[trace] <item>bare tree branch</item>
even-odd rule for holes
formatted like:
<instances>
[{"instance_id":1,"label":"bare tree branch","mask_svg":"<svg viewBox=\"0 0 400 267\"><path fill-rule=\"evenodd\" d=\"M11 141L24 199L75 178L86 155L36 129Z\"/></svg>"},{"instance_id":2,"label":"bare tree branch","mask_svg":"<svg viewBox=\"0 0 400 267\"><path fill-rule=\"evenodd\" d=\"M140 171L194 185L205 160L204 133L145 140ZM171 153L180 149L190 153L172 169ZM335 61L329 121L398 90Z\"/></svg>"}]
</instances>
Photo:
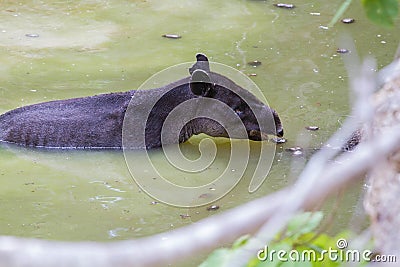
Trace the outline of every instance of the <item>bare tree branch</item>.
<instances>
[{"instance_id":1,"label":"bare tree branch","mask_svg":"<svg viewBox=\"0 0 400 267\"><path fill-rule=\"evenodd\" d=\"M357 179L363 179L364 175L380 162L400 149L400 127L394 127L390 125L384 129L385 138L376 138L371 141L360 144L354 152L337 155L339 150L324 148L312 158L294 185L264 197L255 200L218 215L213 216L191 225L168 232L135 240L121 241L105 243L95 242L62 242L4 236L0 237L0 266L12 267L17 266L96 266L101 267L106 266L119 267L132 266L162 266L176 263L201 252L209 251L223 244L231 242L241 235L259 231L259 243L256 239L248 245L242 259L243 263L251 256L255 256L261 244L272 237L288 220L296 212L309 209L319 204L330 195ZM341 140L345 140L354 129L355 119L363 116L365 100L362 96L363 102L355 110L355 115L344 124L341 131L336 134L327 142L334 147L341 147ZM375 81L367 82L373 75L367 70L371 68L371 63L366 63L363 69L369 76L363 82L354 84L366 87L375 85ZM368 120L371 116L365 116L363 120ZM372 91L367 89L367 94Z\"/></svg>"},{"instance_id":2,"label":"bare tree branch","mask_svg":"<svg viewBox=\"0 0 400 267\"><path fill-rule=\"evenodd\" d=\"M168 263L175 263L202 251L209 251L217 247L222 243L231 242L241 235L255 232L280 209L282 204L289 195L294 193L296 186L292 186L262 198L253 201L219 215L207 218L198 223L172 231L136 240L105 243L89 242L62 242L20 238L4 236L0 238L0 266L20 266L118 266L149 266L164 265ZM400 149L400 131L397 127L388 133L391 138L380 139L373 143L363 144L354 152L342 155L330 164L313 186L313 193L305 196L299 206L303 209L307 209L319 203L333 192L350 182L358 179L378 161L387 155Z\"/></svg>"},{"instance_id":3,"label":"bare tree branch","mask_svg":"<svg viewBox=\"0 0 400 267\"><path fill-rule=\"evenodd\" d=\"M250 240L246 245L241 248L241 253L237 253L236 257L231 260L231 264L239 262L243 265L252 257L257 249L267 242L267 243L280 231L286 226L288 222L296 213L301 212L304 208L306 198L316 192L315 185L322 177L326 176L326 171L330 166L333 159L341 149L333 149L329 147L322 147L309 161L295 183L292 191L281 204L280 209L276 211L274 217L265 223L257 234L255 239ZM348 37L343 39L344 47L350 47L353 52L351 55L345 57L345 65L348 71L350 78L350 83L352 90L356 95L356 100L354 104L353 112L343 125L326 143L336 148L344 147L344 144L352 132L356 131L360 125L364 125L364 134L368 134L370 127L368 127L371 123L374 112L372 103L369 99L376 86L376 76L374 72L375 66L375 61L371 59L365 60L362 65L359 65L359 61L354 44L351 39Z\"/></svg>"}]
</instances>

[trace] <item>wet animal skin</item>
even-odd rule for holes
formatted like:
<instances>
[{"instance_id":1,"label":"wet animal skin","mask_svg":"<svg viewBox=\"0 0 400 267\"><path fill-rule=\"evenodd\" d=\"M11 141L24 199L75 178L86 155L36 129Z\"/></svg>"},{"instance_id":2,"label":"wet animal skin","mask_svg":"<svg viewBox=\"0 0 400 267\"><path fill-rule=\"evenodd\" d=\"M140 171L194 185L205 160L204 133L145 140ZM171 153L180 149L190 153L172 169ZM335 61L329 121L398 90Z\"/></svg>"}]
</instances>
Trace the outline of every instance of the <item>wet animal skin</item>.
<instances>
[{"instance_id":1,"label":"wet animal skin","mask_svg":"<svg viewBox=\"0 0 400 267\"><path fill-rule=\"evenodd\" d=\"M31 147L62 148L110 148L118 149L122 148L122 136L124 119L129 103L133 97L137 97L144 106L151 98L162 96L152 109L146 123L145 149L162 147L160 135L163 123L170 112L181 103L190 99L205 98L213 98L226 104L235 112L245 127L248 134L246 138L257 141L263 140L266 133L283 137L283 128L277 112L265 105L249 92L237 85L227 77L211 71L207 57L202 54L196 54L197 61L189 70L190 76L162 87L149 90L131 91L98 95L64 100L51 101L22 107L12 110L0 115L0 141ZM205 118L195 118L182 128L177 139L169 142L184 142L192 136L197 134L204 133L214 137L228 137L226 131L221 124L213 120ZM262 114L272 116L273 124L268 128L268 132L261 132L257 121L249 105L236 92L248 94L252 106L254 105L260 109ZM139 119L142 114L138 113Z\"/></svg>"}]
</instances>

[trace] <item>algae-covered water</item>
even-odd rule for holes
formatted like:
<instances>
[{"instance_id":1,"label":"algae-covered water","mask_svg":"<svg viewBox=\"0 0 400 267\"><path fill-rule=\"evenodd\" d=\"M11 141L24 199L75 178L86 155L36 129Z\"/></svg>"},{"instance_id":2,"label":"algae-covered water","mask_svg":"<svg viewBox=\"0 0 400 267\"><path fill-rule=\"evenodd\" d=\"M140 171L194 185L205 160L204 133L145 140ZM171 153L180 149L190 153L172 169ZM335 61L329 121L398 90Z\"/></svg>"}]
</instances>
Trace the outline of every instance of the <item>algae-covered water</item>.
<instances>
[{"instance_id":1,"label":"algae-covered water","mask_svg":"<svg viewBox=\"0 0 400 267\"><path fill-rule=\"evenodd\" d=\"M0 113L22 106L45 101L136 89L153 74L178 63L194 61L196 52L206 53L210 60L231 66L247 74L261 89L271 106L276 109L282 120L288 142L278 146L271 170L266 180L255 193L247 192L251 171L246 172L241 182L226 196L214 204L220 207L216 210L179 208L160 203L143 192L133 180L127 167L122 151L82 151L31 149L9 145L0 145L0 234L60 240L94 240L99 241L136 238L162 232L185 225L275 191L293 182L297 169L291 167L293 155L284 149L298 144L310 149L317 148L338 128L349 113L349 100L348 79L341 57L336 51L341 46L337 43L343 33L351 34L360 56L374 55L380 68L390 63L399 41L398 37L399 23L393 29L381 29L367 20L358 1L354 2L345 15L356 19L354 24L339 23L328 30L319 27L328 23L342 1L294 1L295 9L280 9L273 5L274 1L229 0L209 1L182 0L146 1L2 1L0 15ZM347 226L352 214L358 212L357 201L359 193L359 185L346 193L341 203L336 223L338 227ZM220 140L217 146L220 150L213 169L218 172L229 155L229 141ZM191 181L184 173L173 169L170 174L187 185L201 183L201 174ZM198 155L197 145L201 136L182 146L190 158ZM168 164L159 150L150 152L156 163L162 169ZM256 155L251 155L248 168L252 170L257 162ZM164 33L181 35L179 39L163 38ZM318 131L310 132L303 128L311 125L320 127ZM261 61L261 66L253 67L246 63L254 60ZM209 182L210 174L205 174L203 178ZM260 144L252 143L255 148Z\"/></svg>"}]
</instances>

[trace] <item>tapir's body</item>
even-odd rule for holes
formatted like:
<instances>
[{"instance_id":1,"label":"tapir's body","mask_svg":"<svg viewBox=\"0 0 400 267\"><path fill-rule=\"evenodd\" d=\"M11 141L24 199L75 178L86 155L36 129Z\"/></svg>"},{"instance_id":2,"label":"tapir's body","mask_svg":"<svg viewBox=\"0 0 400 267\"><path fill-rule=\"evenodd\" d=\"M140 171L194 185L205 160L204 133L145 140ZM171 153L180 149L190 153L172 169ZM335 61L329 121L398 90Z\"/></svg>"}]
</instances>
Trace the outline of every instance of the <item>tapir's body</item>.
<instances>
[{"instance_id":1,"label":"tapir's body","mask_svg":"<svg viewBox=\"0 0 400 267\"><path fill-rule=\"evenodd\" d=\"M47 102L23 107L12 110L0 116L0 141L35 147L72 148L123 148L123 142L122 136L124 121L128 107L133 99L138 106L130 116L135 116L140 120L145 121L145 143L143 147L150 148L159 147L166 143L161 142L161 131L165 120L172 110L185 101L203 97L215 99L224 103L237 113L244 125L248 134L247 138L254 140L261 140L261 130L250 109L235 92L244 93L250 96L251 101L256 103L262 112L273 117L273 127L268 130L267 134L284 135L280 120L275 111L266 106L249 93L224 76L216 73L210 72L207 58L199 53L197 62L190 70L191 76L157 89L105 94L87 97ZM194 119L184 126L175 140L167 140L167 143L184 142L194 134L205 133L211 136L228 136L224 128L218 122L205 118L196 118L196 111L199 107L194 107L191 112ZM150 103L156 103L152 108L148 118L143 112ZM127 129L130 135L142 134L134 129ZM206 77L208 81L199 80L194 76ZM133 144L132 147L140 147L140 144Z\"/></svg>"},{"instance_id":2,"label":"tapir's body","mask_svg":"<svg viewBox=\"0 0 400 267\"><path fill-rule=\"evenodd\" d=\"M122 127L125 111L134 92L130 92L105 94L88 97L54 101L22 107L8 112L0 116L0 139L7 142L36 147L44 147L99 148L103 147L116 148L121 147L122 141Z\"/></svg>"}]
</instances>

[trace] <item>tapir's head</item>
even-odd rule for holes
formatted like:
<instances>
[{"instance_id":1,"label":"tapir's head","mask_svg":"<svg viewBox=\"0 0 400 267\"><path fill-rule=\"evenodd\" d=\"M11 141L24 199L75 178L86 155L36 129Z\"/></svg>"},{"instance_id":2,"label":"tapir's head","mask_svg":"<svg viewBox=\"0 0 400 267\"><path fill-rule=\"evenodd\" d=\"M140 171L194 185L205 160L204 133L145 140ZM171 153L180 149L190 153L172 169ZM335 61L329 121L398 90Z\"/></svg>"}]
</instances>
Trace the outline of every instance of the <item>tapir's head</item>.
<instances>
[{"instance_id":1,"label":"tapir's head","mask_svg":"<svg viewBox=\"0 0 400 267\"><path fill-rule=\"evenodd\" d=\"M258 141L267 139L267 134L283 137L283 130L281 121L276 111L270 108L250 92L242 88L227 77L210 71L210 67L207 57L202 54L196 54L197 61L189 70L191 75L190 88L193 94L199 97L214 99L213 103L222 102L241 120L232 120L233 125L231 127L239 127L238 122L244 126L248 136L229 136L233 138L247 138L251 140ZM201 131L211 136L219 136L228 137L228 134L224 126L219 122L205 118L198 123L204 124ZM206 108L210 110L214 110L214 103L206 107L202 106L202 108Z\"/></svg>"}]
</instances>

